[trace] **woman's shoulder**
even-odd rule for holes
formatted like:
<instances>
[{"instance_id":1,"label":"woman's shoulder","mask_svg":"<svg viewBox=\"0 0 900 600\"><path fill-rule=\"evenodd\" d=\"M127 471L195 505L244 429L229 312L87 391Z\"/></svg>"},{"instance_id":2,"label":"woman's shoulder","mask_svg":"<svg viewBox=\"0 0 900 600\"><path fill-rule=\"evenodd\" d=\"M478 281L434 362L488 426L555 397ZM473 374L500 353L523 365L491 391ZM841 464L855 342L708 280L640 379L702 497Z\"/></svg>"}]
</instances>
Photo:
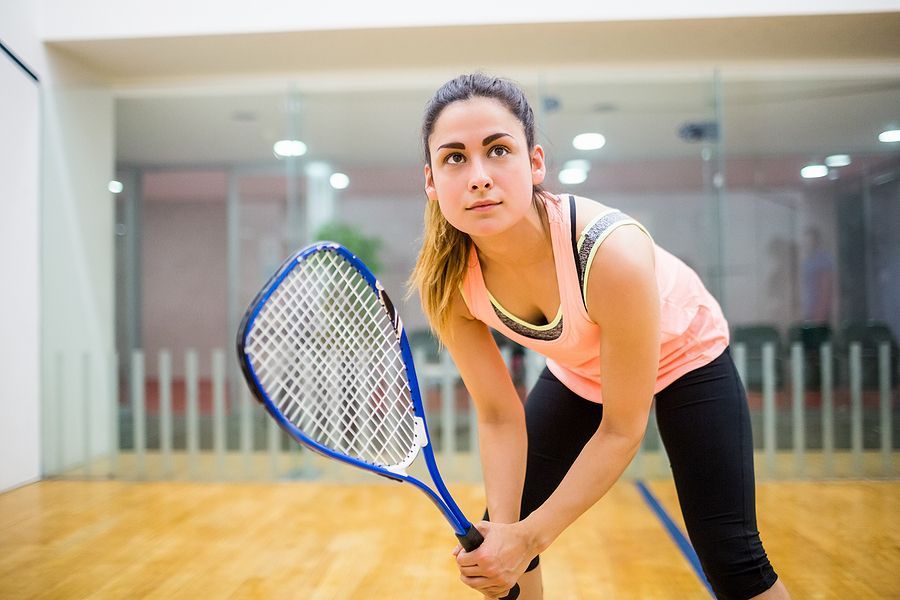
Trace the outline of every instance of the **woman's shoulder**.
<instances>
[{"instance_id":1,"label":"woman's shoulder","mask_svg":"<svg viewBox=\"0 0 900 600\"><path fill-rule=\"evenodd\" d=\"M619 209L605 204L599 201L589 198L572 195L575 199L576 211L576 231L580 234L598 218L611 213L619 212ZM560 196L568 202L568 194Z\"/></svg>"}]
</instances>

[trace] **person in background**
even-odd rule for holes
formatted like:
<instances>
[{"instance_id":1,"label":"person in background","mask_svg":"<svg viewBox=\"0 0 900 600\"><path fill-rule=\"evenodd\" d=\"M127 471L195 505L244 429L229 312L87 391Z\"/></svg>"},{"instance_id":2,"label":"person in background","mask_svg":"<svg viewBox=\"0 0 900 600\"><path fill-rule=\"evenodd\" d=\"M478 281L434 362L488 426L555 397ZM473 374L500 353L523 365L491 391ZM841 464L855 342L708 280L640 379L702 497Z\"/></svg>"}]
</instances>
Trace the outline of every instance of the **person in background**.
<instances>
[{"instance_id":1,"label":"person in background","mask_svg":"<svg viewBox=\"0 0 900 600\"><path fill-rule=\"evenodd\" d=\"M834 293L834 261L832 255L823 245L821 233L818 228L807 228L804 238L804 246L806 250L806 256L802 264L802 284L803 294L802 298L803 320L811 322L827 323L831 321Z\"/></svg>"}]
</instances>

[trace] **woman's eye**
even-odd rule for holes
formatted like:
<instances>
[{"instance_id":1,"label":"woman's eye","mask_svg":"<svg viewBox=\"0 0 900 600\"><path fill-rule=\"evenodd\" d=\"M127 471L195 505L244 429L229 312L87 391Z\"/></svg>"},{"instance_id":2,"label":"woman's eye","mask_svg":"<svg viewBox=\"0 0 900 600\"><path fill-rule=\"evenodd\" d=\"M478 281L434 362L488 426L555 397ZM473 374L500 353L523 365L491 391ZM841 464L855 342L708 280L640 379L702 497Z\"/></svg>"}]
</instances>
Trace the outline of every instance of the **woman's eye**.
<instances>
[{"instance_id":1,"label":"woman's eye","mask_svg":"<svg viewBox=\"0 0 900 600\"><path fill-rule=\"evenodd\" d=\"M448 164L459 164L463 162L464 158L462 154L458 153L453 153L445 156L444 162Z\"/></svg>"},{"instance_id":2,"label":"woman's eye","mask_svg":"<svg viewBox=\"0 0 900 600\"><path fill-rule=\"evenodd\" d=\"M506 147L502 146L496 146L491 148L488 155L497 157L504 156L510 152Z\"/></svg>"}]
</instances>

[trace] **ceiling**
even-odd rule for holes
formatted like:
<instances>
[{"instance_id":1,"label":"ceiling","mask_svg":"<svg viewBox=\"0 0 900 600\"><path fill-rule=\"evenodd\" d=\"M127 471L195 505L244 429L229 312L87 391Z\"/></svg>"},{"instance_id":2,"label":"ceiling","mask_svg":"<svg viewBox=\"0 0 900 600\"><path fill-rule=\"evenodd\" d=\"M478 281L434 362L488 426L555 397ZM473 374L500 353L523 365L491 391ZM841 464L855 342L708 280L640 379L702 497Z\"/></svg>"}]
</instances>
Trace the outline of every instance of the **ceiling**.
<instances>
[{"instance_id":1,"label":"ceiling","mask_svg":"<svg viewBox=\"0 0 900 600\"><path fill-rule=\"evenodd\" d=\"M900 148L879 143L875 137L883 128L900 126L900 13L862 15L460 27L316 32L131 40L55 42L55 50L93 69L116 93L116 153L119 166L167 169L235 167L284 175L285 164L273 157L272 144L279 139L298 136L310 150L299 162L322 160L339 170L365 177L374 188L421 190L420 116L435 87L460 72L482 69L511 77L523 84L536 111L540 141L547 148L552 170L571 158L589 158L593 174L623 172L623 164L635 169L687 172L676 165L691 165L683 186L696 180L703 143L688 143L677 134L684 123L716 121L718 96L725 155L734 165L791 164L789 179L798 179L799 167L835 152L882 161L900 157ZM571 147L572 136L583 131L599 131L608 138L604 149L585 153Z\"/></svg>"},{"instance_id":2,"label":"ceiling","mask_svg":"<svg viewBox=\"0 0 900 600\"><path fill-rule=\"evenodd\" d=\"M202 79L219 81L235 77L262 80L292 75L321 87L335 86L349 74L377 86L385 81L370 75L380 71L396 75L415 71L429 86L444 79L446 73L480 67L509 73L539 70L569 71L578 67L632 67L636 65L711 64L756 62L781 63L788 61L897 61L900 57L900 12L737 18L583 22L310 31L148 38L54 41L48 45L94 71L98 79L121 86L157 85L161 82L187 84Z\"/></svg>"},{"instance_id":3,"label":"ceiling","mask_svg":"<svg viewBox=\"0 0 900 600\"><path fill-rule=\"evenodd\" d=\"M276 140L297 137L307 143L308 153L298 162L325 161L335 170L398 172L402 178L414 173L418 184L422 154L419 132L421 115L431 90L407 90L301 93L122 98L116 102L117 160L119 164L163 169L231 166L283 175L286 165L274 157L272 147ZM787 156L800 166L834 153L875 156L900 156L900 147L879 143L876 136L883 129L900 124L900 76L896 79L774 82L727 82L722 85L722 136L727 157L783 161ZM551 171L572 158L587 158L594 166L700 160L702 148L711 144L687 141L678 135L683 124L716 121L714 85L711 80L702 82L605 83L545 86L528 90L538 113L539 140L549 153ZM584 131L598 131L608 139L604 149L580 152L571 146L572 137Z\"/></svg>"}]
</instances>

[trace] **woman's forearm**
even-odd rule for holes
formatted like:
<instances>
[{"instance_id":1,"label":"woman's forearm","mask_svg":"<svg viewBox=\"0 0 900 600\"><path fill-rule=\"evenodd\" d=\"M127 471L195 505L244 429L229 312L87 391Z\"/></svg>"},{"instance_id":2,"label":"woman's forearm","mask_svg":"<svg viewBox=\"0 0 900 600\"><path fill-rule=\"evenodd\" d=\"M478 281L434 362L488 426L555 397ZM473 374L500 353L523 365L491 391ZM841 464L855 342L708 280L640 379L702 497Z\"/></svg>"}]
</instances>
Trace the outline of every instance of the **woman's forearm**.
<instances>
[{"instance_id":1,"label":"woman's forearm","mask_svg":"<svg viewBox=\"0 0 900 600\"><path fill-rule=\"evenodd\" d=\"M572 523L606 493L625 470L640 446L641 438L605 430L603 424L588 442L554 493L536 510L523 521L535 555L542 552Z\"/></svg>"},{"instance_id":2,"label":"woman's forearm","mask_svg":"<svg viewBox=\"0 0 900 600\"><path fill-rule=\"evenodd\" d=\"M524 480L527 449L527 438L524 419L524 412L507 420L479 422L479 432L480 450L488 508L491 521L501 523L513 523L519 520L521 497Z\"/></svg>"}]
</instances>

